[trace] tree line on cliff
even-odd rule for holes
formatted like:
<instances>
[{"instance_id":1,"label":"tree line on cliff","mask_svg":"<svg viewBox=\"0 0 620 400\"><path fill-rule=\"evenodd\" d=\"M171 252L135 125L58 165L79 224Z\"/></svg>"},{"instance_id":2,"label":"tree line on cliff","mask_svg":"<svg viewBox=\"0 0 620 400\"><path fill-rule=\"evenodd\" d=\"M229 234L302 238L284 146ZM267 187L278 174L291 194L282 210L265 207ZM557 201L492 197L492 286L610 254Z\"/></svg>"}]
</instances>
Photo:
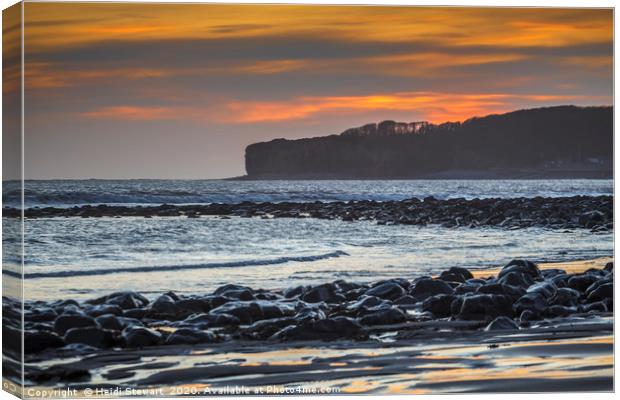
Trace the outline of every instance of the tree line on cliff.
<instances>
[{"instance_id":1,"label":"tree line on cliff","mask_svg":"<svg viewBox=\"0 0 620 400\"><path fill-rule=\"evenodd\" d=\"M401 123L390 121L349 129L338 135L292 140L280 139L248 145L245 152L246 170L249 178L304 178L406 178L444 171L537 168L554 163L581 163L595 159L610 160L613 155L613 107L596 107L559 106L515 111L504 114L473 118L465 121L434 124L425 122Z\"/></svg>"}]
</instances>

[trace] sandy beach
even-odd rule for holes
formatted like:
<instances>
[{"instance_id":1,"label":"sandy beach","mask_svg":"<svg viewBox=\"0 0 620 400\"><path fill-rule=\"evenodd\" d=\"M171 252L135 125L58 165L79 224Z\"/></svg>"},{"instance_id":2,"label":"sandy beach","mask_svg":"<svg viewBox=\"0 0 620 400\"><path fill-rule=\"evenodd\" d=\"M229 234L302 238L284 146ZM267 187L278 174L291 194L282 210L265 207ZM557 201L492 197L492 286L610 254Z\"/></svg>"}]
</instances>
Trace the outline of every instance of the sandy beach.
<instances>
[{"instance_id":1,"label":"sandy beach","mask_svg":"<svg viewBox=\"0 0 620 400\"><path fill-rule=\"evenodd\" d=\"M152 396L229 394L287 394L418 393L608 391L613 390L613 310L584 313L521 322L519 327L505 329L485 327L489 322L448 318L421 319L411 318L399 323L365 325L357 335L365 340L344 337L336 340L244 340L235 336L230 341L141 347L135 348L95 350L91 347L76 345L26 355L26 395L54 395L54 390L71 390L82 397L105 397L113 395ZM590 274L609 266L613 258L606 257L589 260L537 265L541 272L560 268L572 274ZM156 329L165 335L179 330L173 323L162 321ZM500 269L472 270L475 279L500 274ZM4 356L5 368L17 368L16 364ZM420 312L412 307L406 312L413 316Z\"/></svg>"}]
</instances>

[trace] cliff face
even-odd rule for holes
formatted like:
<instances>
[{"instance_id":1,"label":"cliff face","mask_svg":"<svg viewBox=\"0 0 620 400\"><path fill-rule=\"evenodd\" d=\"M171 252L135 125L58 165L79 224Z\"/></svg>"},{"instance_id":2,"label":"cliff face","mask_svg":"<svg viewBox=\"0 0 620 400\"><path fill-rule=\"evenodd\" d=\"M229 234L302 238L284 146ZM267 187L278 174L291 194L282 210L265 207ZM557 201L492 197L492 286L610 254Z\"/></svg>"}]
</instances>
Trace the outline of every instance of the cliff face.
<instances>
[{"instance_id":1,"label":"cliff face","mask_svg":"<svg viewBox=\"0 0 620 400\"><path fill-rule=\"evenodd\" d=\"M349 129L338 135L295 140L277 139L272 141L253 144L246 148L246 170L249 178L400 178L417 177L445 171L533 168L545 168L562 165L596 163L603 159L610 160L613 155L613 107L587 107L561 106L518 111L472 119L459 123L431 124L424 122L400 123L389 121ZM606 168L613 169L609 160Z\"/></svg>"}]
</instances>

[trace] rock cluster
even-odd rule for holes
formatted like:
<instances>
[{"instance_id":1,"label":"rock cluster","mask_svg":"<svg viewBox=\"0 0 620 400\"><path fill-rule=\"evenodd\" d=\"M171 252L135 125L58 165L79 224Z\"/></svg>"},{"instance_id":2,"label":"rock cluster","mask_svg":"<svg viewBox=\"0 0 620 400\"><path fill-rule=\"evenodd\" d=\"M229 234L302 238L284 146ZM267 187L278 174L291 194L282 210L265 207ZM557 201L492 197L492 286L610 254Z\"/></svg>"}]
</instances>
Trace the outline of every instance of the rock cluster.
<instances>
[{"instance_id":1,"label":"rock cluster","mask_svg":"<svg viewBox=\"0 0 620 400\"><path fill-rule=\"evenodd\" d=\"M25 209L26 218L71 217L93 218L100 217L150 217L185 216L192 219L202 216L280 218L304 218L337 219L345 221L370 220L382 224L432 225L437 224L447 227L477 227L494 226L512 229L536 226L560 229L586 228L595 231L607 231L613 229L613 196L576 196L572 197L550 198L541 197L500 199L496 198L467 200L462 198L440 200L430 197L421 200L416 198L400 201L368 201L293 203L262 203L244 202L236 204L170 205L136 207L100 205L68 208L38 207ZM4 207L3 212L4 217L20 217L20 210Z\"/></svg>"},{"instance_id":2,"label":"rock cluster","mask_svg":"<svg viewBox=\"0 0 620 400\"><path fill-rule=\"evenodd\" d=\"M25 354L38 354L55 349L82 349L136 348L165 345L191 345L236 340L334 340L338 339L367 340L371 331L397 331L408 324L432 321L474 321L473 326L490 330L523 328L536 320L579 315L594 315L613 311L613 262L602 269L591 269L583 273L569 274L559 269L540 270L534 263L524 260L512 260L495 276L483 279L475 277L465 268L450 268L436 277L421 277L411 280L402 278L385 280L370 284L360 284L341 280L315 286L301 286L280 290L262 290L231 284L223 286L208 295L180 296L172 292L164 293L152 301L135 292L120 292L83 302L68 300L50 302L34 301L25 303ZM3 336L6 348L17 352L21 350L20 325L20 304L6 297L3 301Z\"/></svg>"}]
</instances>

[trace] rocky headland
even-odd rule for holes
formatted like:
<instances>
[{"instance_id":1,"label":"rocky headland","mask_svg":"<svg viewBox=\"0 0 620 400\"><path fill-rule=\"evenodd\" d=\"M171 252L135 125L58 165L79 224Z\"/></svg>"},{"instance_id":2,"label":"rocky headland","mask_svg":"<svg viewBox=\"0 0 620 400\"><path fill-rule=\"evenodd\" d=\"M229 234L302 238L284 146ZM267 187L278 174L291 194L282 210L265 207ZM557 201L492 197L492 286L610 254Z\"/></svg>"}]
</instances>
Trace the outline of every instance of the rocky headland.
<instances>
[{"instance_id":1,"label":"rocky headland","mask_svg":"<svg viewBox=\"0 0 620 400\"><path fill-rule=\"evenodd\" d=\"M611 178L613 174L613 107L591 107L559 106L516 111L504 114L472 118L463 122L432 123L383 121L345 130L341 134L293 140L280 139L248 145L245 152L246 179L400 179L423 178L465 179L474 178Z\"/></svg>"},{"instance_id":2,"label":"rocky headland","mask_svg":"<svg viewBox=\"0 0 620 400\"><path fill-rule=\"evenodd\" d=\"M177 217L198 218L202 216L277 218L315 218L348 221L366 220L389 225L441 225L447 227L499 227L513 229L532 227L543 227L557 229L587 228L596 231L608 231L613 229L613 196L575 196L550 198L512 198L466 199L460 198L441 200L430 197L423 199L414 198L400 201L383 201L314 202L300 203L287 202L277 203L261 203L245 202L234 204L217 203L197 205L122 206L104 205L90 205L68 208L46 207L27 208L24 212L26 218L78 217L85 218L112 217ZM4 207L3 217L21 217L21 209Z\"/></svg>"}]
</instances>

